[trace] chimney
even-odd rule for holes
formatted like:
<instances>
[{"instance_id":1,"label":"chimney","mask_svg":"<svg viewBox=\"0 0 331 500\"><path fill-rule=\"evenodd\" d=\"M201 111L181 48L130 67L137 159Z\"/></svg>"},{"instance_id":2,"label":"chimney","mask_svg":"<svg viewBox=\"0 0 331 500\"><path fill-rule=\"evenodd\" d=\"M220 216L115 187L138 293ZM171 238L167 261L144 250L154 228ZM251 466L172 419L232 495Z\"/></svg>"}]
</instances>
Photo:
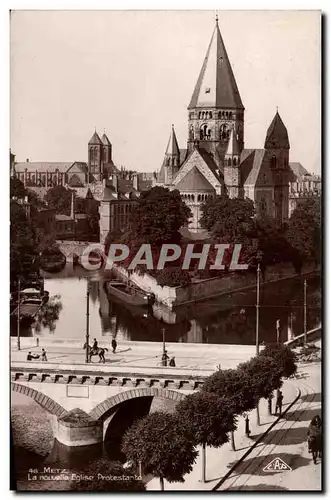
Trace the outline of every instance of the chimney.
<instances>
[{"instance_id":1,"label":"chimney","mask_svg":"<svg viewBox=\"0 0 331 500\"><path fill-rule=\"evenodd\" d=\"M139 178L137 173L134 173L133 176L133 186L136 191L139 191Z\"/></svg>"}]
</instances>

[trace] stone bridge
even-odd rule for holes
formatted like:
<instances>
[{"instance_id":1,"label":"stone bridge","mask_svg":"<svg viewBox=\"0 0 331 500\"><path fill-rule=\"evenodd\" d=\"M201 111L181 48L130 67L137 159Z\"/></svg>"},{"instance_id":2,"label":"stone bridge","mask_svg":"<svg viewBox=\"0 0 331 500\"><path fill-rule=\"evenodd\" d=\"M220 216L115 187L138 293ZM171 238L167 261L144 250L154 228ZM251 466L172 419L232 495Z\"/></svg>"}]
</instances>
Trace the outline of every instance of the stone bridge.
<instances>
[{"instance_id":1,"label":"stone bridge","mask_svg":"<svg viewBox=\"0 0 331 500\"><path fill-rule=\"evenodd\" d=\"M68 261L72 261L76 257L80 257L86 248L87 247L91 245L96 245L96 249L99 245L99 243L93 242L77 241L61 240L57 240L57 243L61 251L65 256L67 260Z\"/></svg>"},{"instance_id":2,"label":"stone bridge","mask_svg":"<svg viewBox=\"0 0 331 500\"><path fill-rule=\"evenodd\" d=\"M28 362L12 362L11 370L12 390L31 398L52 415L54 436L60 442L68 446L78 446L94 444L102 441L106 435L112 432L111 428L115 421L129 425L136 419L148 413L154 397L165 398L177 402L203 385L205 378L211 374L214 370L195 370L167 367L148 368L128 367L107 367L94 366L61 364Z\"/></svg>"}]
</instances>

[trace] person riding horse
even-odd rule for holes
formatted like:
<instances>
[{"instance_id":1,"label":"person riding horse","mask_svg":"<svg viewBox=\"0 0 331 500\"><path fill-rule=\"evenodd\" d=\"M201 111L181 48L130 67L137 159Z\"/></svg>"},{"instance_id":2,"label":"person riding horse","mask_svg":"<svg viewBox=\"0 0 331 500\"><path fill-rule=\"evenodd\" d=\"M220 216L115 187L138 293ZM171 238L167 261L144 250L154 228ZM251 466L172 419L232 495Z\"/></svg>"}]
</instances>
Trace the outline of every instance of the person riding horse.
<instances>
[{"instance_id":1,"label":"person riding horse","mask_svg":"<svg viewBox=\"0 0 331 500\"><path fill-rule=\"evenodd\" d=\"M88 346L88 362L92 362L91 361L92 356L99 355L99 362L101 362L105 363L105 357L104 355L107 350L108 353L108 349L106 348L99 348L96 340L95 338L94 341L92 348L91 346ZM84 349L86 349L86 343L85 341L83 348Z\"/></svg>"},{"instance_id":2,"label":"person riding horse","mask_svg":"<svg viewBox=\"0 0 331 500\"><path fill-rule=\"evenodd\" d=\"M321 438L322 430L322 422L320 416L316 415L312 420L308 428L307 437L308 435L308 449L312 454L314 463L317 464L316 460L317 456L321 457L322 441L322 436Z\"/></svg>"}]
</instances>

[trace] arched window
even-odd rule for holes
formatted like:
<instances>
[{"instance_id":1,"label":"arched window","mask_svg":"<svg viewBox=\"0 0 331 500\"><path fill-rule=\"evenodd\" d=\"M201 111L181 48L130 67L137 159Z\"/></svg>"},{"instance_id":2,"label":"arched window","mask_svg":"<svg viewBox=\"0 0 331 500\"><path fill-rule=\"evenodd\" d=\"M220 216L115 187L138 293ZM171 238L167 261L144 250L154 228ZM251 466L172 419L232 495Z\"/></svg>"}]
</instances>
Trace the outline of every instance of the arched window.
<instances>
[{"instance_id":1,"label":"arched window","mask_svg":"<svg viewBox=\"0 0 331 500\"><path fill-rule=\"evenodd\" d=\"M200 140L206 140L208 137L207 124L205 124L201 126L200 131Z\"/></svg>"},{"instance_id":2,"label":"arched window","mask_svg":"<svg viewBox=\"0 0 331 500\"><path fill-rule=\"evenodd\" d=\"M232 166L232 163L231 158L228 158L228 166Z\"/></svg>"},{"instance_id":3,"label":"arched window","mask_svg":"<svg viewBox=\"0 0 331 500\"><path fill-rule=\"evenodd\" d=\"M166 166L170 166L170 158L167 158L166 161Z\"/></svg>"},{"instance_id":4,"label":"arched window","mask_svg":"<svg viewBox=\"0 0 331 500\"><path fill-rule=\"evenodd\" d=\"M223 124L220 128L220 139L222 140L226 140L228 138L230 130L229 132L228 128L226 124Z\"/></svg>"},{"instance_id":5,"label":"arched window","mask_svg":"<svg viewBox=\"0 0 331 500\"><path fill-rule=\"evenodd\" d=\"M236 166L237 164L237 160L234 156L233 161L233 165Z\"/></svg>"},{"instance_id":6,"label":"arched window","mask_svg":"<svg viewBox=\"0 0 331 500\"><path fill-rule=\"evenodd\" d=\"M271 161L271 166L272 168L276 168L277 162L277 160L275 156L272 156Z\"/></svg>"},{"instance_id":7,"label":"arched window","mask_svg":"<svg viewBox=\"0 0 331 500\"><path fill-rule=\"evenodd\" d=\"M232 112L229 112L229 119L232 119Z\"/></svg>"},{"instance_id":8,"label":"arched window","mask_svg":"<svg viewBox=\"0 0 331 500\"><path fill-rule=\"evenodd\" d=\"M212 113L210 110L209 114L209 118L212 119Z\"/></svg>"},{"instance_id":9,"label":"arched window","mask_svg":"<svg viewBox=\"0 0 331 500\"><path fill-rule=\"evenodd\" d=\"M218 119L221 119L222 115L222 114L220 111L218 114Z\"/></svg>"}]
</instances>

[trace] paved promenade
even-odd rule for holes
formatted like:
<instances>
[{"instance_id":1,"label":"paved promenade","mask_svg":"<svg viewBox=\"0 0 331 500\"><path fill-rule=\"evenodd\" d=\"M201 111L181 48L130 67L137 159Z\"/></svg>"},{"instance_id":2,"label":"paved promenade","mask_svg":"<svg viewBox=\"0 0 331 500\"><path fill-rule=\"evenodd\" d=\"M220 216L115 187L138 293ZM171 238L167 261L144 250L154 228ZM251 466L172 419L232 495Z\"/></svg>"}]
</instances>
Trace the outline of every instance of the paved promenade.
<instances>
[{"instance_id":1,"label":"paved promenade","mask_svg":"<svg viewBox=\"0 0 331 500\"><path fill-rule=\"evenodd\" d=\"M208 370L215 371L219 364L223 369L230 368L235 368L238 364L247 360L255 355L255 346L221 345L176 343L166 343L166 348L169 356L175 356L176 367L189 370ZM100 347L107 347L108 351L105 355L106 363L100 365L98 356L93 356L91 366L103 368L107 367L140 367L145 368L160 367L163 347L162 343L148 342L132 342L128 341L119 343L115 354L113 354L110 344L111 340L101 340L97 339ZM41 349L45 347L49 364L60 364L85 365L85 351L82 347L84 342L55 339L47 339L41 337L37 348L35 338L21 338L21 351L17 351L17 338L11 338L11 363L25 362L29 350L34 354L41 354Z\"/></svg>"},{"instance_id":2,"label":"paved promenade","mask_svg":"<svg viewBox=\"0 0 331 500\"><path fill-rule=\"evenodd\" d=\"M232 451L230 442L219 449L207 448L207 483L201 483L201 461L199 456L191 474L187 475L184 483L171 483L165 482L165 490L179 491L208 490L246 491L303 490L319 491L321 487L321 459L315 466L307 448L307 428L312 417L316 414L321 413L321 364L316 364L300 366L299 374L301 378L293 379L284 382L283 390L284 398L284 410L296 398L299 388L301 392L300 398L285 417L278 422L275 426L238 467L230 477L223 484L219 485L220 481L230 469L247 451L277 418L267 414L267 404L263 399L260 403L261 426L256 425L256 409L250 413L251 435L249 439L245 435L244 419L240 418L235 437L237 451ZM291 467L292 471L272 472L264 472L263 469L274 459L279 457ZM159 490L159 479L152 479L147 486L147 490Z\"/></svg>"}]
</instances>

